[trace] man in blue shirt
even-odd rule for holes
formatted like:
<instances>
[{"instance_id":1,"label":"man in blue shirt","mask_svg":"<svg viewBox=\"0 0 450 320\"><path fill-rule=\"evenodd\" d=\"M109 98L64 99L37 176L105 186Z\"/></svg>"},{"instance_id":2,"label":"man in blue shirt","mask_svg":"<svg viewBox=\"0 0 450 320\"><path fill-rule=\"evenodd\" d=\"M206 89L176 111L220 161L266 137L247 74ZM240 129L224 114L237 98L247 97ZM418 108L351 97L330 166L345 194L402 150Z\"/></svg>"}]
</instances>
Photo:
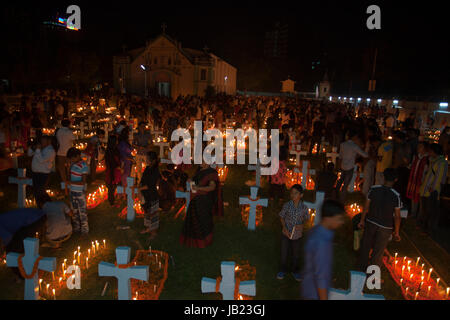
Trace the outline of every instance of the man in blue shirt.
<instances>
[{"instance_id":1,"label":"man in blue shirt","mask_svg":"<svg viewBox=\"0 0 450 320\"><path fill-rule=\"evenodd\" d=\"M329 289L331 284L333 251L333 246L334 230L338 229L344 223L345 211L344 207L341 203L334 200L326 200L323 205L322 210L322 218L321 223L311 229L307 238L305 246L305 263L302 275L301 295L303 299L310 300L327 300Z\"/></svg>"}]
</instances>

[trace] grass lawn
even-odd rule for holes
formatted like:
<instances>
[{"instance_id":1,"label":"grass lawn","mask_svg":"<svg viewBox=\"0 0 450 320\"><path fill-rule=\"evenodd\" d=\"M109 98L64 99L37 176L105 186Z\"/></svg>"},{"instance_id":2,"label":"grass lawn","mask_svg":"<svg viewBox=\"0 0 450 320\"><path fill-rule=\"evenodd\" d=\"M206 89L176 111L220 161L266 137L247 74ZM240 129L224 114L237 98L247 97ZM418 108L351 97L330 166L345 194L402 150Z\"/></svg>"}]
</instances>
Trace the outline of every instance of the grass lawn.
<instances>
[{"instance_id":1,"label":"grass lawn","mask_svg":"<svg viewBox=\"0 0 450 320\"><path fill-rule=\"evenodd\" d=\"M221 299L220 294L202 294L200 290L201 277L205 276L215 278L220 275L220 263L225 260L246 261L256 269L256 299L299 299L299 285L290 274L281 281L276 279L279 265L281 228L278 213L282 205L269 200L269 207L263 209L263 223L253 232L248 230L242 221L238 201L239 196L250 194L249 187L244 183L252 177L246 166L230 166L227 180L223 189L224 201L230 203L225 208L225 218L215 220L214 242L210 247L203 249L186 248L178 243L183 221L182 215L174 219L179 205L173 211L161 214L160 230L156 239L150 241L146 235L139 234L143 227L143 219L138 217L128 230L116 230L117 226L128 225L126 221L118 217L119 208L111 207L107 201L89 212L90 239L82 241L75 235L63 245L63 249L57 250L42 247L39 252L44 256L57 257L57 266L60 266L64 258L70 258L77 246L83 251L90 246L90 241L106 239L108 248L99 259L91 262L89 270L82 272L81 290L62 290L57 299L116 299L114 291L117 287L117 281L112 278L98 277L97 266L99 261L115 262L114 248L118 246L128 246L132 248L132 259L137 249L147 249L151 245L152 249L166 251L173 259L175 264L169 263L168 278L159 299ZM347 289L349 284L349 271L354 269L357 253L353 251L353 235L351 223L350 219L336 234L335 239L333 287ZM419 239L422 246L421 250L446 282L450 279L448 254L442 252L428 239L423 241ZM23 299L23 284L16 284L9 268L1 264L0 269L0 299ZM402 299L401 291L395 284L387 272L383 269L382 274L385 282L381 290L369 291L374 294L382 294L388 299ZM399 243L390 243L388 249L392 252L399 252L399 256L407 255L414 258L418 256L417 249L405 238ZM16 207L16 185L6 187L5 195L0 201L2 212ZM259 196L269 197L267 184L264 184ZM349 200L361 202L363 196L356 194ZM313 200L313 192L306 191L305 200ZM101 293L107 280L110 286L102 298ZM402 228L411 235L412 228L408 223ZM53 189L57 189L56 181L52 181Z\"/></svg>"}]
</instances>

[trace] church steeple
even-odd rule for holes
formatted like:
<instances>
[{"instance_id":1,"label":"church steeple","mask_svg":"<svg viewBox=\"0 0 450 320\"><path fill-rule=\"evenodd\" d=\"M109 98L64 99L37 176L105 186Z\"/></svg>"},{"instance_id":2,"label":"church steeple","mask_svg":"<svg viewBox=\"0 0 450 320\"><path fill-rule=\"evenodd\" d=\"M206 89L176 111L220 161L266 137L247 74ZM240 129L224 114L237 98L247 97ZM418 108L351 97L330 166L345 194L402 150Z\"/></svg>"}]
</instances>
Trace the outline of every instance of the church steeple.
<instances>
[{"instance_id":1,"label":"church steeple","mask_svg":"<svg viewBox=\"0 0 450 320\"><path fill-rule=\"evenodd\" d=\"M167 25L164 21L161 26L162 32L164 35L166 32Z\"/></svg>"}]
</instances>

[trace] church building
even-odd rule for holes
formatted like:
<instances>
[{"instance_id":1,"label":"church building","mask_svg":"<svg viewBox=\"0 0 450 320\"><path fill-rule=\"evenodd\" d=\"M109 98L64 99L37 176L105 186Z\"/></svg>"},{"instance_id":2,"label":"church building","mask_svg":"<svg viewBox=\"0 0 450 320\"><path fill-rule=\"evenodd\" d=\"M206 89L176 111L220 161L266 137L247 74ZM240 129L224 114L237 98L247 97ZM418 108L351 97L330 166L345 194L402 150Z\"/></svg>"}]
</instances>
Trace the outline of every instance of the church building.
<instances>
[{"instance_id":1,"label":"church building","mask_svg":"<svg viewBox=\"0 0 450 320\"><path fill-rule=\"evenodd\" d=\"M147 42L145 47L138 48L113 57L114 88L120 92L142 95L149 94L158 94L169 97L174 98L180 95L193 95L204 96L210 90L216 93L224 93L232 95L236 93L236 83L237 69L219 57L210 52L208 48L201 50L183 48L180 42L173 39L165 33L165 26L162 33L154 39Z\"/></svg>"}]
</instances>

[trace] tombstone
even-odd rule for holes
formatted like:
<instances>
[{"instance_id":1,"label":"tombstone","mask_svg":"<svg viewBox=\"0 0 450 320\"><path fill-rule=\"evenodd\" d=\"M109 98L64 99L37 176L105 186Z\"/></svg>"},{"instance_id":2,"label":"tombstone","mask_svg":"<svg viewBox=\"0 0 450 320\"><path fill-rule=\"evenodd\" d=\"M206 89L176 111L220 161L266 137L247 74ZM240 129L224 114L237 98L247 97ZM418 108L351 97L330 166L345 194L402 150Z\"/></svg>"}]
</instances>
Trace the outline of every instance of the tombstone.
<instances>
[{"instance_id":1,"label":"tombstone","mask_svg":"<svg viewBox=\"0 0 450 320\"><path fill-rule=\"evenodd\" d=\"M13 184L17 184L18 186L18 194L17 203L19 208L24 208L26 205L25 201L26 195L26 186L28 185L32 186L32 179L26 177L26 169L24 168L19 168L18 171L18 176L16 177L9 177L8 179L8 183Z\"/></svg>"},{"instance_id":2,"label":"tombstone","mask_svg":"<svg viewBox=\"0 0 450 320\"><path fill-rule=\"evenodd\" d=\"M268 205L268 199L258 199L257 196L258 191L258 187L251 187L250 189L251 193L250 197L240 197L239 200L239 205L249 205L250 207L248 222L248 229L251 230L255 230L256 226L256 207L258 206L262 206L267 207Z\"/></svg>"},{"instance_id":3,"label":"tombstone","mask_svg":"<svg viewBox=\"0 0 450 320\"><path fill-rule=\"evenodd\" d=\"M385 300L384 296L380 295L368 294L363 294L363 290L365 285L367 274L362 272L350 271L350 290L342 290L331 288L329 291L328 299L331 300Z\"/></svg>"},{"instance_id":4,"label":"tombstone","mask_svg":"<svg viewBox=\"0 0 450 320\"><path fill-rule=\"evenodd\" d=\"M261 164L259 159L257 159L257 164L255 165L248 165L248 170L251 171L255 171L255 177L256 187L261 187Z\"/></svg>"},{"instance_id":5,"label":"tombstone","mask_svg":"<svg viewBox=\"0 0 450 320\"><path fill-rule=\"evenodd\" d=\"M168 142L164 142L160 141L162 142L155 142L154 144L155 146L159 146L160 150L159 158L162 159L164 159L164 149L165 147L169 147L169 143Z\"/></svg>"},{"instance_id":6,"label":"tombstone","mask_svg":"<svg viewBox=\"0 0 450 320\"><path fill-rule=\"evenodd\" d=\"M24 249L25 255L13 252L8 253L6 257L6 262L8 267L19 267L19 261L22 261L23 268L26 274L25 279L24 300L39 300L39 292L38 273L40 269L49 272L54 272L56 268L56 258L43 258L39 256L39 239L35 238L24 238ZM32 273L36 263L38 264L34 276Z\"/></svg>"},{"instance_id":7,"label":"tombstone","mask_svg":"<svg viewBox=\"0 0 450 320\"><path fill-rule=\"evenodd\" d=\"M305 191L305 188L306 190L308 176L311 175L315 174L315 170L313 169L309 169L309 161L303 161L302 164L302 180L301 185ZM294 168L294 171L295 173L299 173L300 172L298 168Z\"/></svg>"},{"instance_id":8,"label":"tombstone","mask_svg":"<svg viewBox=\"0 0 450 320\"><path fill-rule=\"evenodd\" d=\"M130 258L131 248L127 247L116 247L116 255L117 265L110 263L104 262L100 262L98 266L98 272L99 276L111 276L117 278L118 282L118 300L132 300L131 288L131 284L130 280L131 278L140 280L144 281L148 281L149 275L149 266L129 266Z\"/></svg>"},{"instance_id":9,"label":"tombstone","mask_svg":"<svg viewBox=\"0 0 450 320\"><path fill-rule=\"evenodd\" d=\"M300 160L301 156L306 156L307 154L307 152L305 151L301 151L301 145L296 145L295 149L290 151L290 154L294 154L296 156L296 160L295 165L296 166L298 167L300 164Z\"/></svg>"},{"instance_id":10,"label":"tombstone","mask_svg":"<svg viewBox=\"0 0 450 320\"><path fill-rule=\"evenodd\" d=\"M330 153L326 153L326 157L329 158L331 158L334 165L336 166L336 158L340 157L339 156L339 154L337 152L337 147L332 147L332 152Z\"/></svg>"},{"instance_id":11,"label":"tombstone","mask_svg":"<svg viewBox=\"0 0 450 320\"><path fill-rule=\"evenodd\" d=\"M320 222L321 218L321 213L322 207L325 197L325 193L321 191L316 191L316 198L314 203L308 202L304 202L305 205L310 209L315 209L315 214L314 225L316 225Z\"/></svg>"},{"instance_id":12,"label":"tombstone","mask_svg":"<svg viewBox=\"0 0 450 320\"><path fill-rule=\"evenodd\" d=\"M135 217L134 200L134 189L138 189L134 186L134 178L132 177L127 177L127 185L125 188L122 186L117 186L116 190L118 194L126 193L127 197L127 221L131 221L130 222L134 221Z\"/></svg>"},{"instance_id":13,"label":"tombstone","mask_svg":"<svg viewBox=\"0 0 450 320\"><path fill-rule=\"evenodd\" d=\"M186 207L185 205L186 212L186 214L189 206L189 205L191 197L191 186L189 182L186 182L186 192L181 191L177 190L176 191L176 198L184 198L186 201Z\"/></svg>"},{"instance_id":14,"label":"tombstone","mask_svg":"<svg viewBox=\"0 0 450 320\"><path fill-rule=\"evenodd\" d=\"M348 192L354 192L354 187L356 179L358 175L358 167L359 166L355 165L353 172L352 178L347 188ZM359 177L363 177L365 176L361 173L360 172Z\"/></svg>"},{"instance_id":15,"label":"tombstone","mask_svg":"<svg viewBox=\"0 0 450 320\"><path fill-rule=\"evenodd\" d=\"M236 290L235 271L235 262L231 261L225 261L221 263L221 272L222 278L218 286L218 280L205 277L202 278L201 283L201 289L202 293L212 293L221 292L223 300L235 300L235 291L238 294L242 294L250 296L256 296L256 284L255 280L248 281L244 281L240 282L238 290Z\"/></svg>"}]
</instances>

